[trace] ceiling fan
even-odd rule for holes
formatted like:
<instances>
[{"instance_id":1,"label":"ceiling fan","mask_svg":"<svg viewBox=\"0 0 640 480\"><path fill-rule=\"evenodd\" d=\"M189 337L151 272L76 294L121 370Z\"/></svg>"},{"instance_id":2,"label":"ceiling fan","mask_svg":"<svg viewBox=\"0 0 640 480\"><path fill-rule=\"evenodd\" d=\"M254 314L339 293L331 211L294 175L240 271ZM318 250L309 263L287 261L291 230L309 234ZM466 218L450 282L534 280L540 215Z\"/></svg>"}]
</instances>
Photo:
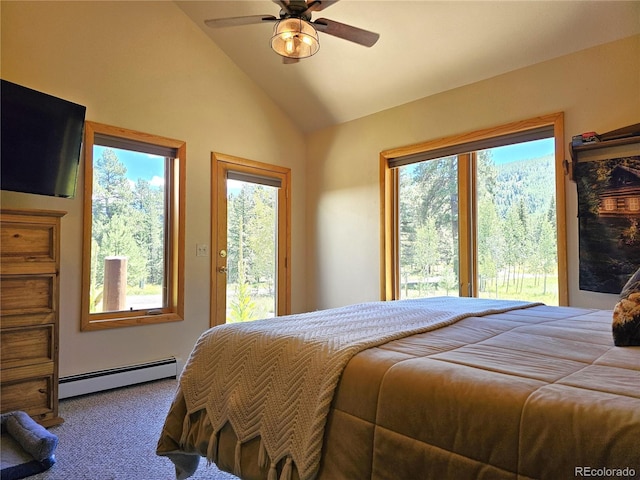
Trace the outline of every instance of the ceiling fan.
<instances>
[{"instance_id":1,"label":"ceiling fan","mask_svg":"<svg viewBox=\"0 0 640 480\"><path fill-rule=\"evenodd\" d=\"M300 59L314 55L319 49L318 31L330 35L368 47L373 46L379 38L379 34L324 18L311 20L313 12L321 11L337 2L339 0L271 0L281 7L279 17L271 15L256 15L222 18L206 20L205 24L212 28L218 28L263 23L275 23L273 35L271 39L271 46L274 51L283 57L283 63L295 63Z\"/></svg>"}]
</instances>

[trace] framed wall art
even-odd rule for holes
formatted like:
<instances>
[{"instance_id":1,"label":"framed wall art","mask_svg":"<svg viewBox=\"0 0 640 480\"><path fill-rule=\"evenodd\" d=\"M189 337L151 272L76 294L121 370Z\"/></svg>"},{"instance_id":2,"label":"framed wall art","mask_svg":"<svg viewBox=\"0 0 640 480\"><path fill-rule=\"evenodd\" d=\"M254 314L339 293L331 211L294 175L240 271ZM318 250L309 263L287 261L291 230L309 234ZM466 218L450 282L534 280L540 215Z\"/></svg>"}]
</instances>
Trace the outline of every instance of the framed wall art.
<instances>
[{"instance_id":1,"label":"framed wall art","mask_svg":"<svg viewBox=\"0 0 640 480\"><path fill-rule=\"evenodd\" d=\"M622 288L633 273L640 268L640 137L637 144L631 146L631 154L620 156L618 152L607 153L606 148L601 148L600 159L575 162L573 166L573 177L577 184L578 198L579 244L579 289L588 291L619 294Z\"/></svg>"}]
</instances>

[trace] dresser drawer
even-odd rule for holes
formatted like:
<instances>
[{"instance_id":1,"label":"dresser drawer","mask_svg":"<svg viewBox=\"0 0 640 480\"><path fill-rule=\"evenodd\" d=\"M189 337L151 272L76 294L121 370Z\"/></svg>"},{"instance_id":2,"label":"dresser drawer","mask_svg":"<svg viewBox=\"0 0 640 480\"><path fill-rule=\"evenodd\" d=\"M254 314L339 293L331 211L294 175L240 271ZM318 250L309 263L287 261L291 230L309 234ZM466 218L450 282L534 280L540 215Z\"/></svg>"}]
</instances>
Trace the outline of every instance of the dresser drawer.
<instances>
[{"instance_id":1,"label":"dresser drawer","mask_svg":"<svg viewBox=\"0 0 640 480\"><path fill-rule=\"evenodd\" d=\"M59 214L54 215L43 211L41 215L26 215L18 213L13 213L2 210L2 228L0 232L0 243L2 247L0 253L0 273L56 273L59 262L58 256L59 248Z\"/></svg>"},{"instance_id":2,"label":"dresser drawer","mask_svg":"<svg viewBox=\"0 0 640 480\"><path fill-rule=\"evenodd\" d=\"M0 239L3 245L1 257L3 261L55 261L54 238L54 224L46 225L28 225L9 221L3 222L3 230L0 234Z\"/></svg>"},{"instance_id":3,"label":"dresser drawer","mask_svg":"<svg viewBox=\"0 0 640 480\"><path fill-rule=\"evenodd\" d=\"M3 329L0 333L0 352L1 366L2 370L10 368L54 361L55 348L54 325L50 324L25 328L19 328Z\"/></svg>"},{"instance_id":4,"label":"dresser drawer","mask_svg":"<svg viewBox=\"0 0 640 480\"><path fill-rule=\"evenodd\" d=\"M48 313L56 310L55 300L57 297L56 289L57 285L56 277L52 275L3 275L0 279L0 315L15 315L31 313Z\"/></svg>"},{"instance_id":5,"label":"dresser drawer","mask_svg":"<svg viewBox=\"0 0 640 480\"><path fill-rule=\"evenodd\" d=\"M54 379L53 375L48 375L39 377L27 378L13 382L2 382L0 390L0 400L2 413L17 410L21 410L38 420L45 419L54 412L53 383Z\"/></svg>"}]
</instances>

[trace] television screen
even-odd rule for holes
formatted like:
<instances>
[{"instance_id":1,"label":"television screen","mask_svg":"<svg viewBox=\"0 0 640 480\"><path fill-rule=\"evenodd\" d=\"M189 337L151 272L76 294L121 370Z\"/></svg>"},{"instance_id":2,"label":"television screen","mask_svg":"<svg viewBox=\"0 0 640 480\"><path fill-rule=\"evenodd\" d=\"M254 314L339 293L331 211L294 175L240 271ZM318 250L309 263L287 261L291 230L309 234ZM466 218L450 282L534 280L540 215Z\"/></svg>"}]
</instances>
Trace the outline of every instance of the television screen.
<instances>
[{"instance_id":1,"label":"television screen","mask_svg":"<svg viewBox=\"0 0 640 480\"><path fill-rule=\"evenodd\" d=\"M86 107L1 79L0 92L0 182L2 190L71 198L75 196L78 169L80 157Z\"/></svg>"}]
</instances>

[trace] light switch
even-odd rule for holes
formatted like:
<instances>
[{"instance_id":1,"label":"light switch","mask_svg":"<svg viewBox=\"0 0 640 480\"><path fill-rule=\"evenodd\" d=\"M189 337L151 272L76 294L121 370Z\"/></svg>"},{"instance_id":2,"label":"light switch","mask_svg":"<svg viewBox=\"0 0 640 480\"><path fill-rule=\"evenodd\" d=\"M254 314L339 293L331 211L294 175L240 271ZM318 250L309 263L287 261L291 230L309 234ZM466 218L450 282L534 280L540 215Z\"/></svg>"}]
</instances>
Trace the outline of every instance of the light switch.
<instances>
[{"instance_id":1,"label":"light switch","mask_svg":"<svg viewBox=\"0 0 640 480\"><path fill-rule=\"evenodd\" d=\"M207 257L209 254L208 245L206 244L197 244L196 247L196 256L201 257Z\"/></svg>"}]
</instances>

